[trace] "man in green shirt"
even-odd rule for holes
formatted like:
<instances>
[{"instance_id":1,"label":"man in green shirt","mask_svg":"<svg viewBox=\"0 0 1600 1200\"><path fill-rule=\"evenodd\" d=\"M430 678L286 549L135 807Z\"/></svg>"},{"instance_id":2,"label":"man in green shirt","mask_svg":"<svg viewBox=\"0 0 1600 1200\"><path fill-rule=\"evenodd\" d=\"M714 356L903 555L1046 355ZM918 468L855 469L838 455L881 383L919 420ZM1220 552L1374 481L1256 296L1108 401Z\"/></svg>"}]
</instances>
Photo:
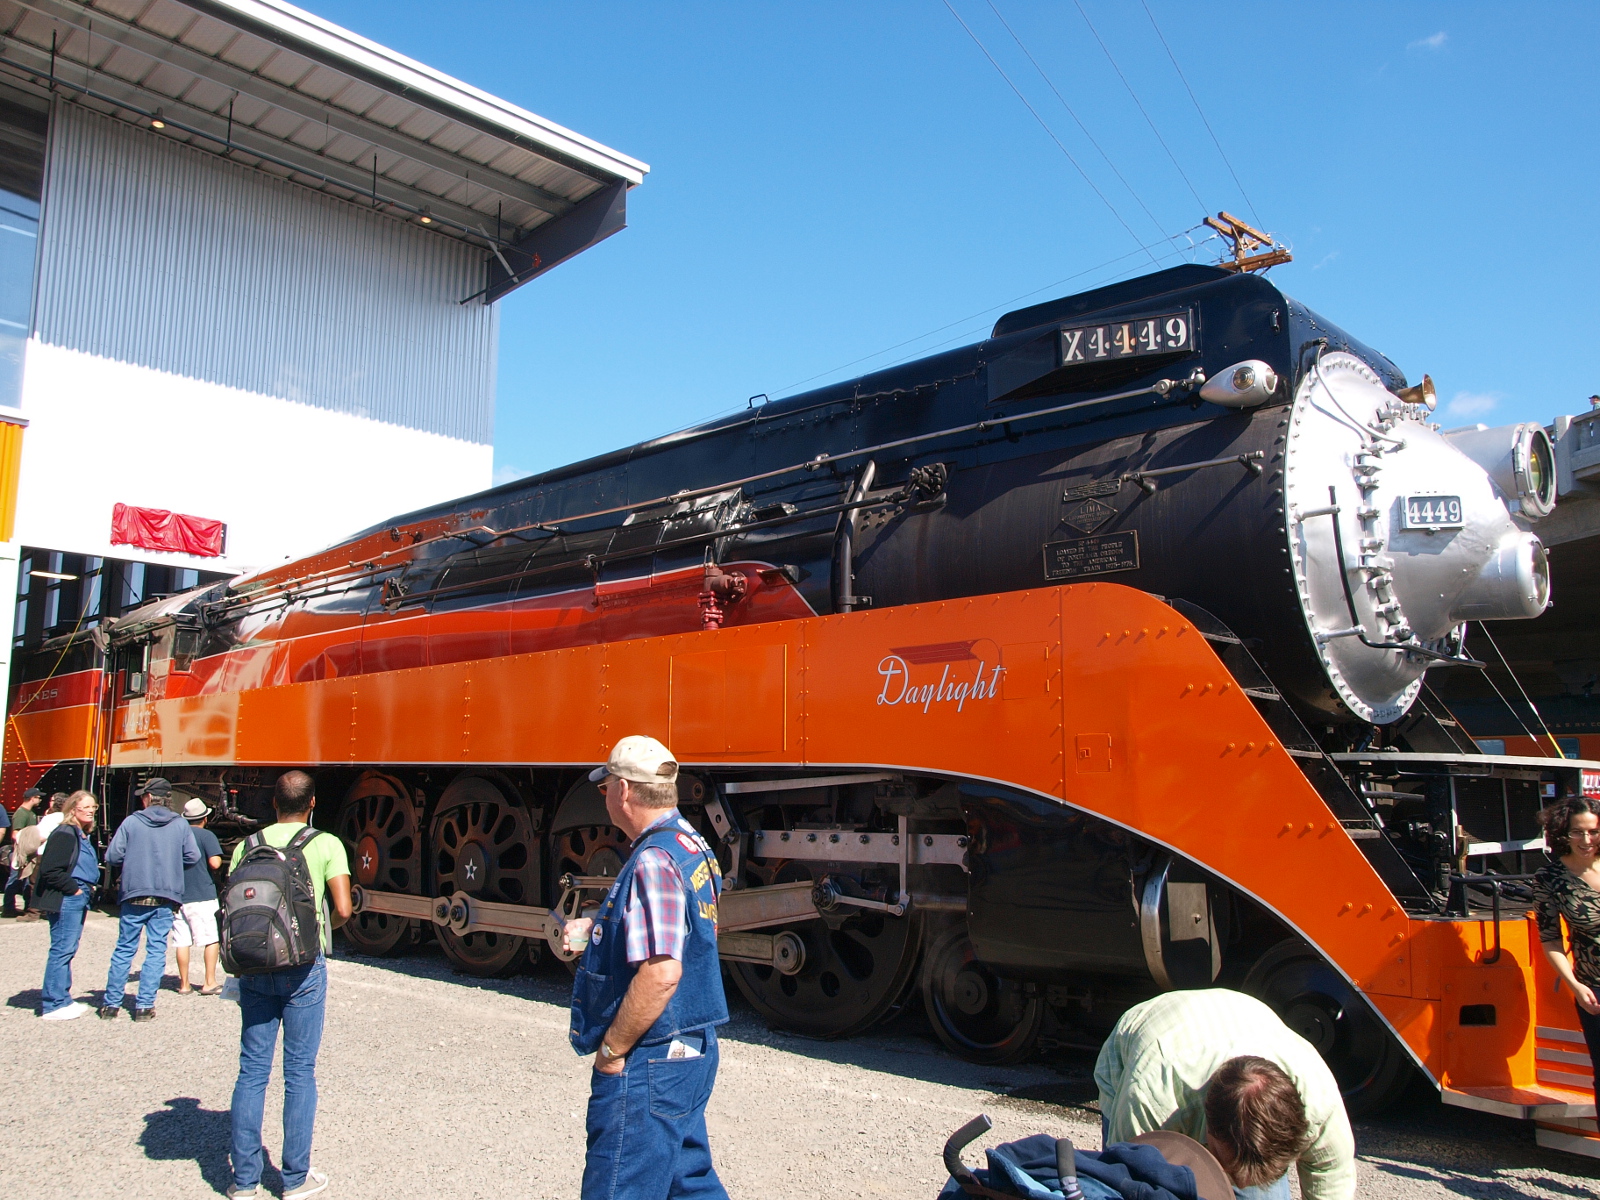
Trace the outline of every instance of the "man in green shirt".
<instances>
[{"instance_id":1,"label":"man in green shirt","mask_svg":"<svg viewBox=\"0 0 1600 1200\"><path fill-rule=\"evenodd\" d=\"M1228 1172L1239 1197L1264 1200L1289 1200L1288 1165L1297 1163L1303 1200L1353 1200L1355 1193L1354 1140L1338 1083L1314 1046L1288 1028L1272 1009L1248 995L1224 989L1169 992L1132 1008L1120 1018L1102 1049L1095 1067L1105 1145L1126 1141L1155 1129L1175 1130L1206 1144Z\"/></svg>"},{"instance_id":2,"label":"man in green shirt","mask_svg":"<svg viewBox=\"0 0 1600 1200\"><path fill-rule=\"evenodd\" d=\"M242 1025L240 1071L232 1097L231 1116L233 1182L226 1195L234 1200L251 1200L261 1196L263 1110L280 1024L283 1032L284 1136L280 1162L284 1200L302 1200L325 1189L328 1176L309 1167L317 1099L315 1065L323 1028L327 982L325 959L320 954L314 963L239 978ZM331 951L331 929L349 919L353 911L346 848L337 836L324 832L308 841L301 850L314 886L323 954ZM310 822L316 802L313 780L304 771L290 770L279 777L273 791L277 822L259 831L266 844L282 850ZM242 842L232 856L230 871L239 864L246 846Z\"/></svg>"},{"instance_id":3,"label":"man in green shirt","mask_svg":"<svg viewBox=\"0 0 1600 1200\"><path fill-rule=\"evenodd\" d=\"M13 827L18 833L22 829L36 824L38 819L36 809L42 801L42 792L37 788L29 788L25 792L17 810L12 815Z\"/></svg>"}]
</instances>

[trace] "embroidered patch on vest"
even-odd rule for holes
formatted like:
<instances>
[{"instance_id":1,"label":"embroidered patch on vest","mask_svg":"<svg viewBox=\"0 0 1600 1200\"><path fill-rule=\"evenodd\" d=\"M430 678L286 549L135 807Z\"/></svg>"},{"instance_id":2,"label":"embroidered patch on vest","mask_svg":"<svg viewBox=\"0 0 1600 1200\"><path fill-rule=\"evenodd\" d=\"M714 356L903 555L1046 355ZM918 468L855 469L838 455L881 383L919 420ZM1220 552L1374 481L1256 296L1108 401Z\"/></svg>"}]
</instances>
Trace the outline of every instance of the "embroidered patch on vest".
<instances>
[{"instance_id":1,"label":"embroidered patch on vest","mask_svg":"<svg viewBox=\"0 0 1600 1200\"><path fill-rule=\"evenodd\" d=\"M598 923L593 926L590 937L592 942L597 945L603 941L604 937L604 926Z\"/></svg>"},{"instance_id":2,"label":"embroidered patch on vest","mask_svg":"<svg viewBox=\"0 0 1600 1200\"><path fill-rule=\"evenodd\" d=\"M690 835L683 833L677 833L675 836L684 849L692 853L698 853L701 848L698 843L699 839Z\"/></svg>"}]
</instances>

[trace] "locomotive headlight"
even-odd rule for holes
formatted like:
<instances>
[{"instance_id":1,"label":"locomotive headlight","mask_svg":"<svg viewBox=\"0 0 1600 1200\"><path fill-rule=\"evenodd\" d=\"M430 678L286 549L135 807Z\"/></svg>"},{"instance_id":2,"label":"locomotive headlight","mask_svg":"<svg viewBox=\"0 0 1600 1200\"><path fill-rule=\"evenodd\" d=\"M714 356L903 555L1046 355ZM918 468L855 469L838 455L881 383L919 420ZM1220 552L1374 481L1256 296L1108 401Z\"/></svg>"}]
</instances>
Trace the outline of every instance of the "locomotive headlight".
<instances>
[{"instance_id":1,"label":"locomotive headlight","mask_svg":"<svg viewBox=\"0 0 1600 1200\"><path fill-rule=\"evenodd\" d=\"M1246 360L1223 370L1205 383L1199 391L1202 399L1228 407L1239 408L1255 407L1269 400L1276 391L1278 381L1276 373L1270 365L1260 360Z\"/></svg>"},{"instance_id":2,"label":"locomotive headlight","mask_svg":"<svg viewBox=\"0 0 1600 1200\"><path fill-rule=\"evenodd\" d=\"M1511 511L1529 523L1550 514L1556 503L1554 452L1548 435L1541 425L1530 422L1492 428L1476 428L1454 431L1445 435L1449 442L1488 473Z\"/></svg>"},{"instance_id":3,"label":"locomotive headlight","mask_svg":"<svg viewBox=\"0 0 1600 1200\"><path fill-rule=\"evenodd\" d=\"M1518 531L1504 535L1477 576L1453 606L1452 615L1458 619L1517 619L1537 617L1548 604L1550 593L1548 556L1539 539L1531 533Z\"/></svg>"}]
</instances>

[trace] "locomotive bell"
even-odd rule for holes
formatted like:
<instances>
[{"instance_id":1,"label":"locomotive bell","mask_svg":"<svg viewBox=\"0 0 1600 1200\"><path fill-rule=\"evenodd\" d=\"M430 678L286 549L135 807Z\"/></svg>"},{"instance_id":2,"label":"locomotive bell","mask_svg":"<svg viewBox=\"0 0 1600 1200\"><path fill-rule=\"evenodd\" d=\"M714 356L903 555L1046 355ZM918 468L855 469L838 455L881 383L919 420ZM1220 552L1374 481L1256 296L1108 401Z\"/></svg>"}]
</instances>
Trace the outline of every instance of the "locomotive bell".
<instances>
[{"instance_id":1,"label":"locomotive bell","mask_svg":"<svg viewBox=\"0 0 1600 1200\"><path fill-rule=\"evenodd\" d=\"M1257 406L1269 400L1277 389L1277 375L1271 366L1260 360L1246 360L1218 372L1200 388L1201 399L1232 408L1248 408Z\"/></svg>"}]
</instances>

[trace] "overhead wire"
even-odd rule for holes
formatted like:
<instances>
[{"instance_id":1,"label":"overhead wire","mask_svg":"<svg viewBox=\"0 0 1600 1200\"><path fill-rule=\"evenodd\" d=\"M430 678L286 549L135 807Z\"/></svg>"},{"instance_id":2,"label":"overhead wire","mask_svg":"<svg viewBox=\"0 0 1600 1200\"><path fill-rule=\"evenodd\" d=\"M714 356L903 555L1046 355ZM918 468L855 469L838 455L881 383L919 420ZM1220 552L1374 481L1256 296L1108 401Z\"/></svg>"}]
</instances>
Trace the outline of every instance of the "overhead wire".
<instances>
[{"instance_id":1,"label":"overhead wire","mask_svg":"<svg viewBox=\"0 0 1600 1200\"><path fill-rule=\"evenodd\" d=\"M1009 308L1024 300L1059 287L1074 280L1118 264L1145 251L1135 250L1083 269L1057 280L907 339L777 389L780 399L793 389L924 340L948 329L966 325L980 317ZM1187 247L1174 247L1158 254L1158 260L1166 259L1217 239L1218 235L1213 234L1199 242L1190 242ZM1203 224L1198 224L1162 240L1168 243L1175 243L1201 228Z\"/></svg>"},{"instance_id":2,"label":"overhead wire","mask_svg":"<svg viewBox=\"0 0 1600 1200\"><path fill-rule=\"evenodd\" d=\"M1479 620L1478 627L1485 637L1539 725L1547 739L1555 750L1558 758L1566 757L1542 716L1490 632L1485 622ZM1537 745L1539 740L1518 717L1518 722ZM1495 686L1495 692L1499 695L1499 689ZM1502 702L1506 702L1505 697L1501 695ZM1507 707L1512 708L1508 701ZM1490 683L1494 686L1491 678Z\"/></svg>"},{"instance_id":3,"label":"overhead wire","mask_svg":"<svg viewBox=\"0 0 1600 1200\"><path fill-rule=\"evenodd\" d=\"M1076 170L1086 183L1139 246L1156 262L1155 256L1116 207L1067 148L1054 131L994 57L983 42L962 17L949 0L942 1L982 53Z\"/></svg>"},{"instance_id":4,"label":"overhead wire","mask_svg":"<svg viewBox=\"0 0 1600 1200\"><path fill-rule=\"evenodd\" d=\"M1116 165L1022 40L1000 12L993 0L986 0L990 9L1047 86L1111 170L1158 230L1164 231L1161 223Z\"/></svg>"},{"instance_id":5,"label":"overhead wire","mask_svg":"<svg viewBox=\"0 0 1600 1200\"><path fill-rule=\"evenodd\" d=\"M1209 210L1152 118L1091 20L1080 0L1073 0L1084 21L1132 99L1203 212L1209 214Z\"/></svg>"},{"instance_id":6,"label":"overhead wire","mask_svg":"<svg viewBox=\"0 0 1600 1200\"><path fill-rule=\"evenodd\" d=\"M925 355L945 346L971 336L976 330L966 329L949 338L917 351L917 355ZM1158 259L1163 262L1186 251L1182 248L1175 247L1169 251L1165 251L1158 255ZM1092 283L1090 287L1097 287L1110 282L1121 276L1124 272L1118 271ZM1218 239L1219 235L1213 235L1193 244L1191 249L1210 241ZM897 364L891 363L880 369L887 369ZM1125 257L1133 257L1131 253ZM1090 268L1091 271L1098 268Z\"/></svg>"},{"instance_id":7,"label":"overhead wire","mask_svg":"<svg viewBox=\"0 0 1600 1200\"><path fill-rule=\"evenodd\" d=\"M1142 6L1189 96L1217 150L1251 212L1259 229L1265 227L1237 172L1226 154L1193 89L1181 68L1170 45L1161 30L1146 0L1141 0Z\"/></svg>"}]
</instances>

